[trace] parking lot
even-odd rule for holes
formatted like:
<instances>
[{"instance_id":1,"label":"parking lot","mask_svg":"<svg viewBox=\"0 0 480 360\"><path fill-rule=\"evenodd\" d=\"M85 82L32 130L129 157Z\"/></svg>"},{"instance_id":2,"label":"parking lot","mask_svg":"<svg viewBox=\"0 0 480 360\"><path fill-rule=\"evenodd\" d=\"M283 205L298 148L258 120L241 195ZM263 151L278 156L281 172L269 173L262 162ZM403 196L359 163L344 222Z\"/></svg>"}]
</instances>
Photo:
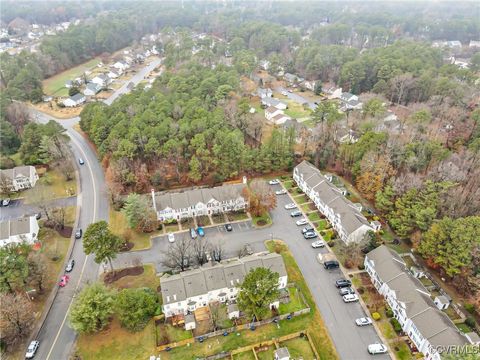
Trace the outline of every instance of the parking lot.
<instances>
[{"instance_id":1,"label":"parking lot","mask_svg":"<svg viewBox=\"0 0 480 360\"><path fill-rule=\"evenodd\" d=\"M232 224L233 228L232 232L227 232L223 225L205 228L205 237L198 240L208 239L212 243L219 241L223 244L227 257L237 257L240 251L248 242L254 251L265 251L264 241L272 239L281 239L287 243L295 258L312 293L334 342L341 359L371 359L367 351L367 345L381 341L372 326L359 327L355 325L355 319L365 316L363 309L359 303L344 303L334 282L343 276L340 269L327 271L317 260L317 253L328 253L326 248L312 249L311 244L315 239L305 240L301 233L302 227L295 224L299 217L293 218L289 215L292 210L287 210L283 207L292 201L289 195L278 195L277 200L277 207L271 213L273 225L267 228L257 229L253 228L250 221ZM154 263L158 272L166 270L162 263L162 256L168 247L168 241L166 236L161 236L153 239L151 249L142 251L120 254L114 263L118 267L129 266L134 259L140 260L144 263ZM176 239L182 236L190 236L188 231L174 234ZM388 359L389 355L376 355L375 359ZM281 189L280 185L274 185L272 189L277 190Z\"/></svg>"}]
</instances>

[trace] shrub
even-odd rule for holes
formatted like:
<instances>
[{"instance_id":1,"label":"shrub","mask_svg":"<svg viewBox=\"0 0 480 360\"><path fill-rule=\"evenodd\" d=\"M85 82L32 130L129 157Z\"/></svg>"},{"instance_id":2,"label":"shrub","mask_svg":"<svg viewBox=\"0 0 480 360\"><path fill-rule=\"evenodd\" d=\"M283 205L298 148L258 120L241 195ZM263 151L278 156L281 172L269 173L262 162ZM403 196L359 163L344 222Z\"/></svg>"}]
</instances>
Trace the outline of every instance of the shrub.
<instances>
[{"instance_id":1,"label":"shrub","mask_svg":"<svg viewBox=\"0 0 480 360\"><path fill-rule=\"evenodd\" d=\"M465 321L465 324L470 327L470 328L475 329L476 325L475 320L473 317L469 316Z\"/></svg>"},{"instance_id":2,"label":"shrub","mask_svg":"<svg viewBox=\"0 0 480 360\"><path fill-rule=\"evenodd\" d=\"M465 303L464 307L466 311L470 313L470 314L474 314L476 312L475 307L473 304L469 303Z\"/></svg>"},{"instance_id":3,"label":"shrub","mask_svg":"<svg viewBox=\"0 0 480 360\"><path fill-rule=\"evenodd\" d=\"M362 263L358 265L358 269L360 270L364 270L365 268L365 267L364 263Z\"/></svg>"},{"instance_id":4,"label":"shrub","mask_svg":"<svg viewBox=\"0 0 480 360\"><path fill-rule=\"evenodd\" d=\"M380 313L376 312L375 312L373 313L372 314L372 318L376 321L380 320L381 318L381 317Z\"/></svg>"},{"instance_id":5,"label":"shrub","mask_svg":"<svg viewBox=\"0 0 480 360\"><path fill-rule=\"evenodd\" d=\"M352 260L350 259L346 259L344 264L345 268L350 269L354 266L352 265L354 265Z\"/></svg>"},{"instance_id":6,"label":"shrub","mask_svg":"<svg viewBox=\"0 0 480 360\"><path fill-rule=\"evenodd\" d=\"M397 333L403 330L402 329L402 328L400 324L397 319L393 318L392 319L391 317L390 322L392 325L394 329Z\"/></svg>"},{"instance_id":7,"label":"shrub","mask_svg":"<svg viewBox=\"0 0 480 360\"><path fill-rule=\"evenodd\" d=\"M335 243L334 241L329 241L328 244L329 247L334 247Z\"/></svg>"},{"instance_id":8,"label":"shrub","mask_svg":"<svg viewBox=\"0 0 480 360\"><path fill-rule=\"evenodd\" d=\"M394 314L393 313L392 308L391 310L390 308L386 310L386 315L388 318L392 318Z\"/></svg>"}]
</instances>

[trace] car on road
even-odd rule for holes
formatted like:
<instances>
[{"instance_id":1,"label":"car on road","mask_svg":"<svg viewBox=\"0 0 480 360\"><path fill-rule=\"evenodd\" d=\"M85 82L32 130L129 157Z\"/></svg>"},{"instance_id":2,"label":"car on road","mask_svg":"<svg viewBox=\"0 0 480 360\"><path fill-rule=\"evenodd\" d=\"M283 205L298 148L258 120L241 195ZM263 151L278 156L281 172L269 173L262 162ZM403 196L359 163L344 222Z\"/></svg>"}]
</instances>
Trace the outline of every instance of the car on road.
<instances>
[{"instance_id":1,"label":"car on road","mask_svg":"<svg viewBox=\"0 0 480 360\"><path fill-rule=\"evenodd\" d=\"M81 158L78 159L80 165L84 165L85 161L84 163L84 160Z\"/></svg>"},{"instance_id":2,"label":"car on road","mask_svg":"<svg viewBox=\"0 0 480 360\"><path fill-rule=\"evenodd\" d=\"M343 295L343 301L346 303L355 302L359 301L358 295L354 294Z\"/></svg>"},{"instance_id":3,"label":"car on road","mask_svg":"<svg viewBox=\"0 0 480 360\"><path fill-rule=\"evenodd\" d=\"M304 238L307 239L313 239L318 237L318 235L313 231L309 231L311 232L307 232L304 234Z\"/></svg>"},{"instance_id":4,"label":"car on road","mask_svg":"<svg viewBox=\"0 0 480 360\"><path fill-rule=\"evenodd\" d=\"M39 212L35 214L36 220L40 220L42 216L41 212Z\"/></svg>"},{"instance_id":5,"label":"car on road","mask_svg":"<svg viewBox=\"0 0 480 360\"><path fill-rule=\"evenodd\" d=\"M378 354L382 354L387 353L387 348L384 344L376 343L374 344L372 344L368 345L368 352L373 355Z\"/></svg>"},{"instance_id":6,"label":"car on road","mask_svg":"<svg viewBox=\"0 0 480 360\"><path fill-rule=\"evenodd\" d=\"M276 185L280 184L280 180L278 179L274 179L269 181L269 185Z\"/></svg>"},{"instance_id":7,"label":"car on road","mask_svg":"<svg viewBox=\"0 0 480 360\"><path fill-rule=\"evenodd\" d=\"M340 288L339 293L342 296L350 294L354 294L355 292L355 290L353 288L349 287L343 287L345 288Z\"/></svg>"},{"instance_id":8,"label":"car on road","mask_svg":"<svg viewBox=\"0 0 480 360\"><path fill-rule=\"evenodd\" d=\"M301 234L304 234L308 232L314 231L314 228L312 226L308 225L309 226L304 227L301 232L303 233Z\"/></svg>"},{"instance_id":9,"label":"car on road","mask_svg":"<svg viewBox=\"0 0 480 360\"><path fill-rule=\"evenodd\" d=\"M302 212L300 210L296 210L290 213L291 218L292 217L298 217L302 215Z\"/></svg>"},{"instance_id":10,"label":"car on road","mask_svg":"<svg viewBox=\"0 0 480 360\"><path fill-rule=\"evenodd\" d=\"M26 359L33 359L39 347L40 342L38 340L34 340L32 341L31 341L27 349L25 356Z\"/></svg>"},{"instance_id":11,"label":"car on road","mask_svg":"<svg viewBox=\"0 0 480 360\"><path fill-rule=\"evenodd\" d=\"M228 224L225 224L225 229L229 232L233 230L233 228L231 224L230 223L226 223Z\"/></svg>"},{"instance_id":12,"label":"car on road","mask_svg":"<svg viewBox=\"0 0 480 360\"><path fill-rule=\"evenodd\" d=\"M80 228L76 230L75 235L75 239L79 239L81 238L83 234L83 230Z\"/></svg>"},{"instance_id":13,"label":"car on road","mask_svg":"<svg viewBox=\"0 0 480 360\"><path fill-rule=\"evenodd\" d=\"M359 326L365 326L370 325L372 324L372 320L368 317L363 317L355 320L356 325Z\"/></svg>"},{"instance_id":14,"label":"car on road","mask_svg":"<svg viewBox=\"0 0 480 360\"><path fill-rule=\"evenodd\" d=\"M274 193L277 195L283 195L287 194L287 190L285 189L280 189L282 190L278 190Z\"/></svg>"},{"instance_id":15,"label":"car on road","mask_svg":"<svg viewBox=\"0 0 480 360\"><path fill-rule=\"evenodd\" d=\"M285 205L285 209L290 210L298 208L296 207L298 206L294 203L290 203Z\"/></svg>"},{"instance_id":16,"label":"car on road","mask_svg":"<svg viewBox=\"0 0 480 360\"><path fill-rule=\"evenodd\" d=\"M65 272L67 272L67 273L72 271L74 267L75 263L75 261L76 260L72 259L67 263L66 269L65 267Z\"/></svg>"},{"instance_id":17,"label":"car on road","mask_svg":"<svg viewBox=\"0 0 480 360\"><path fill-rule=\"evenodd\" d=\"M286 90L289 92L287 93L292 93L292 90L290 89Z\"/></svg>"},{"instance_id":18,"label":"car on road","mask_svg":"<svg viewBox=\"0 0 480 360\"><path fill-rule=\"evenodd\" d=\"M59 286L61 287L65 287L68 283L69 280L69 276L67 275L63 275L61 278L60 283L59 281Z\"/></svg>"},{"instance_id":19,"label":"car on road","mask_svg":"<svg viewBox=\"0 0 480 360\"><path fill-rule=\"evenodd\" d=\"M198 227L196 230L196 231L198 234L198 235L202 237L206 235L205 234L203 227Z\"/></svg>"},{"instance_id":20,"label":"car on road","mask_svg":"<svg viewBox=\"0 0 480 360\"><path fill-rule=\"evenodd\" d=\"M323 240L318 240L314 242L313 241L311 245L312 247L313 248L322 248L326 245L325 244Z\"/></svg>"},{"instance_id":21,"label":"car on road","mask_svg":"<svg viewBox=\"0 0 480 360\"><path fill-rule=\"evenodd\" d=\"M338 261L332 260L328 261L326 261L323 263L324 267L326 270L330 270L339 268L339 264Z\"/></svg>"},{"instance_id":22,"label":"car on road","mask_svg":"<svg viewBox=\"0 0 480 360\"><path fill-rule=\"evenodd\" d=\"M296 225L299 226L305 225L309 222L306 221L308 220L304 218L302 219L301 219L297 221L296 220Z\"/></svg>"},{"instance_id":23,"label":"car on road","mask_svg":"<svg viewBox=\"0 0 480 360\"><path fill-rule=\"evenodd\" d=\"M173 243L175 240L174 234L173 233L169 233L168 236L168 241L169 243Z\"/></svg>"},{"instance_id":24,"label":"car on road","mask_svg":"<svg viewBox=\"0 0 480 360\"><path fill-rule=\"evenodd\" d=\"M197 233L195 229L193 228L191 228L190 231L190 235L192 239L198 238L197 237Z\"/></svg>"},{"instance_id":25,"label":"car on road","mask_svg":"<svg viewBox=\"0 0 480 360\"><path fill-rule=\"evenodd\" d=\"M9 206L9 205L11 201L11 199L9 198L5 199L3 199L2 202L2 206Z\"/></svg>"},{"instance_id":26,"label":"car on road","mask_svg":"<svg viewBox=\"0 0 480 360\"><path fill-rule=\"evenodd\" d=\"M337 279L335 283L336 287L339 288L350 287L351 285L351 281L346 279Z\"/></svg>"}]
</instances>

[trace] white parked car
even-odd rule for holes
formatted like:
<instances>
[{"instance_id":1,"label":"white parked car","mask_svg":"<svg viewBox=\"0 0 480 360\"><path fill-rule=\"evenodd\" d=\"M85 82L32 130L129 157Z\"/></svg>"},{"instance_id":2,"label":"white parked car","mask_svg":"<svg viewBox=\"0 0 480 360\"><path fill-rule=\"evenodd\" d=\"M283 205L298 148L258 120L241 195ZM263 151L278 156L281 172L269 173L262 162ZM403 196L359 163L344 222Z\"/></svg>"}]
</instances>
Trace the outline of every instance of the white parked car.
<instances>
[{"instance_id":1,"label":"white parked car","mask_svg":"<svg viewBox=\"0 0 480 360\"><path fill-rule=\"evenodd\" d=\"M368 347L368 352L373 355L378 354L383 354L387 352L387 348L384 344L376 343L374 344L370 344Z\"/></svg>"},{"instance_id":2,"label":"white parked car","mask_svg":"<svg viewBox=\"0 0 480 360\"><path fill-rule=\"evenodd\" d=\"M346 303L355 302L359 301L358 295L354 294L343 295L343 301Z\"/></svg>"},{"instance_id":3,"label":"white parked car","mask_svg":"<svg viewBox=\"0 0 480 360\"><path fill-rule=\"evenodd\" d=\"M325 244L323 240L318 240L316 241L311 244L312 248L321 248L325 247Z\"/></svg>"},{"instance_id":4,"label":"white parked car","mask_svg":"<svg viewBox=\"0 0 480 360\"><path fill-rule=\"evenodd\" d=\"M280 184L280 183L279 179L272 179L274 180L270 180L269 183L271 185L276 185Z\"/></svg>"},{"instance_id":5,"label":"white parked car","mask_svg":"<svg viewBox=\"0 0 480 360\"><path fill-rule=\"evenodd\" d=\"M372 320L368 317L363 317L355 320L357 326L365 326L370 325L372 324Z\"/></svg>"},{"instance_id":6,"label":"white parked car","mask_svg":"<svg viewBox=\"0 0 480 360\"><path fill-rule=\"evenodd\" d=\"M27 359L32 359L35 355L40 343L36 340L35 340L31 342L27 349L27 351L25 357Z\"/></svg>"},{"instance_id":7,"label":"white parked car","mask_svg":"<svg viewBox=\"0 0 480 360\"><path fill-rule=\"evenodd\" d=\"M173 243L175 240L174 234L173 233L169 233L168 235L168 239L169 243Z\"/></svg>"},{"instance_id":8,"label":"white parked car","mask_svg":"<svg viewBox=\"0 0 480 360\"><path fill-rule=\"evenodd\" d=\"M298 226L302 226L307 224L307 220L304 218L302 219L301 219L297 221L296 220L296 225Z\"/></svg>"},{"instance_id":9,"label":"white parked car","mask_svg":"<svg viewBox=\"0 0 480 360\"><path fill-rule=\"evenodd\" d=\"M277 195L282 195L287 194L287 190L283 189L281 190L279 190L274 193Z\"/></svg>"},{"instance_id":10,"label":"white parked car","mask_svg":"<svg viewBox=\"0 0 480 360\"><path fill-rule=\"evenodd\" d=\"M294 203L290 203L286 205L285 204L285 209L290 210L298 208L296 207L298 206Z\"/></svg>"}]
</instances>

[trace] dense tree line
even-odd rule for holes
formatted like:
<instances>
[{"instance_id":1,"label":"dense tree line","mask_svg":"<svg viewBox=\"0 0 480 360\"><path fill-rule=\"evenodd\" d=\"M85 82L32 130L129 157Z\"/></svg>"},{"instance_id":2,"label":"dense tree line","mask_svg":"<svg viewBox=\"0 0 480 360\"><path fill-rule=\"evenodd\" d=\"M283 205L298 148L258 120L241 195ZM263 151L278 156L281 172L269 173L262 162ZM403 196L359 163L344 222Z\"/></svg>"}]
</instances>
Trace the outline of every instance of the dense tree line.
<instances>
[{"instance_id":1,"label":"dense tree line","mask_svg":"<svg viewBox=\"0 0 480 360\"><path fill-rule=\"evenodd\" d=\"M107 165L107 178L124 187L132 186L139 190L148 190L151 185L163 187L170 182L219 182L247 172L262 173L286 169L292 165L293 158L292 149L294 135L277 129L263 144L247 144L249 120L248 108L237 105L238 73L233 69L219 66L212 70L196 64L188 64L175 73L166 72L155 82L151 90L145 91L141 89L123 97L109 107L101 104L90 104L82 111L80 125L97 146Z\"/></svg>"}]
</instances>

